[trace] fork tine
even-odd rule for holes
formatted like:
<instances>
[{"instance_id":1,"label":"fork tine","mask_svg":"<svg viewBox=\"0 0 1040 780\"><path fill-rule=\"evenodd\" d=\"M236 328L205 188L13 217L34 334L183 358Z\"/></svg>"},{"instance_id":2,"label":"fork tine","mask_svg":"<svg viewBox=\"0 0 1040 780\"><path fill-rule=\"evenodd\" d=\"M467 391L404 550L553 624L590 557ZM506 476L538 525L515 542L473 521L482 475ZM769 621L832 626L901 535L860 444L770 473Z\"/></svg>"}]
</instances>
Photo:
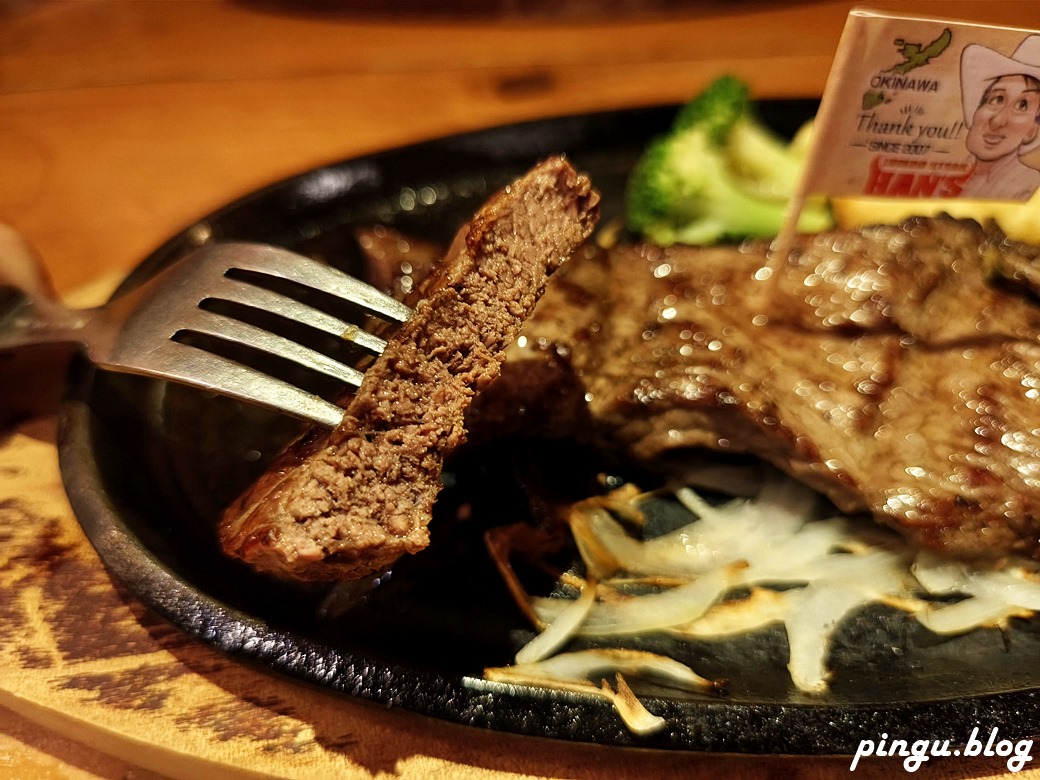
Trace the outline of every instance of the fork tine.
<instances>
[{"instance_id":1,"label":"fork tine","mask_svg":"<svg viewBox=\"0 0 1040 780\"><path fill-rule=\"evenodd\" d=\"M214 291L213 300L231 301L254 309L273 313L358 345L375 354L381 353L386 346L386 341L351 323L323 312L295 299L239 279L224 277L221 287Z\"/></svg>"},{"instance_id":2,"label":"fork tine","mask_svg":"<svg viewBox=\"0 0 1040 780\"><path fill-rule=\"evenodd\" d=\"M251 271L291 281L304 286L323 291L362 307L379 316L403 324L411 315L411 310L403 303L350 275L314 259L271 246L262 247L264 251L258 251L255 247L249 251L236 253L235 244L227 244L230 252L228 267Z\"/></svg>"},{"instance_id":3,"label":"fork tine","mask_svg":"<svg viewBox=\"0 0 1040 780\"><path fill-rule=\"evenodd\" d=\"M170 340L152 352L148 361L109 367L120 371L151 376L159 379L178 382L261 406L333 429L342 422L346 411L335 404L284 381L219 355L196 347Z\"/></svg>"},{"instance_id":4,"label":"fork tine","mask_svg":"<svg viewBox=\"0 0 1040 780\"><path fill-rule=\"evenodd\" d=\"M328 356L259 327L209 311L198 308L190 319L182 323L182 331L201 333L229 342L261 350L356 387L360 386L364 373Z\"/></svg>"},{"instance_id":5,"label":"fork tine","mask_svg":"<svg viewBox=\"0 0 1040 780\"><path fill-rule=\"evenodd\" d=\"M335 358L256 325L202 307L202 301L226 302L291 320L354 343L378 355L387 343L355 325L293 298L234 274L235 269L292 282L341 298L388 322L407 322L412 309L359 280L304 256L262 244L240 242L209 245L199 250L195 260L171 264L138 289L113 301L92 320L89 337L82 340L92 361L107 369L178 382L257 404L328 427L335 427L343 420L344 410L320 396L215 352L205 344L178 337L194 334L259 351L354 387L362 385L363 372Z\"/></svg>"}]
</instances>

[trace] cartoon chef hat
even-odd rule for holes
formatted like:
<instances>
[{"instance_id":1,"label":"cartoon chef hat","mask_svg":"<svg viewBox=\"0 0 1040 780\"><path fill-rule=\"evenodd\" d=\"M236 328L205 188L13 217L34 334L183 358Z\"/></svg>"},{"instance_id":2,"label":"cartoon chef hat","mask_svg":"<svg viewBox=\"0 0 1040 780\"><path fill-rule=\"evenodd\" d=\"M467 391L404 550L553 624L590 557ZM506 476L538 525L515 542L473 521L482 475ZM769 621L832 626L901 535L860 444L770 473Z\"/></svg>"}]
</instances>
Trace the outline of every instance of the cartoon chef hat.
<instances>
[{"instance_id":1,"label":"cartoon chef hat","mask_svg":"<svg viewBox=\"0 0 1040 780\"><path fill-rule=\"evenodd\" d=\"M965 47L961 59L961 72L962 106L967 126L971 125L974 113L978 107L988 86L999 77L1013 75L1028 75L1040 80L1040 35L1029 35L1018 47L1010 57L979 44L971 44ZM1020 154L1040 146L1040 132L1037 139L1021 149Z\"/></svg>"}]
</instances>

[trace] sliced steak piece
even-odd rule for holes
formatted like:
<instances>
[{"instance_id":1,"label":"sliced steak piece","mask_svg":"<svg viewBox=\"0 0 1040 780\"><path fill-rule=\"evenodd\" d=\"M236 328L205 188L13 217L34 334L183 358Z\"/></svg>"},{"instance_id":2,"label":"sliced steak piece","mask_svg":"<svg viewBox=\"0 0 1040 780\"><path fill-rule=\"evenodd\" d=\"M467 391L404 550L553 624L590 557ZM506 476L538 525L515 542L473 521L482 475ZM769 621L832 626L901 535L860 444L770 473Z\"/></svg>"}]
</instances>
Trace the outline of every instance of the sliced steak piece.
<instances>
[{"instance_id":1,"label":"sliced steak piece","mask_svg":"<svg viewBox=\"0 0 1040 780\"><path fill-rule=\"evenodd\" d=\"M412 319L395 334L382 356L367 370L362 387L349 401L345 422L330 434L315 432L297 442L266 474L228 509L219 528L223 550L262 571L298 580L357 579L386 569L403 554L421 551L429 542L428 527L445 457L465 440L464 414L474 397L498 377L506 346L513 342L551 275L589 235L597 217L598 197L587 180L562 159L553 157L491 199L459 233L441 266L428 278Z\"/></svg>"},{"instance_id":2,"label":"sliced steak piece","mask_svg":"<svg viewBox=\"0 0 1040 780\"><path fill-rule=\"evenodd\" d=\"M556 364L568 367L584 406L581 435L647 462L686 447L755 454L826 494L844 511L866 510L915 542L966 557L996 557L1013 551L1040 554L1040 308L1032 290L1040 263L1040 248L1015 245L994 229L948 218L912 220L903 224L801 238L769 286L753 279L767 257L765 243L710 248L631 246L574 261L555 280L523 330L527 347L510 356L505 377L472 417L493 420L494 399L505 387L540 394L523 358L544 369L548 352Z\"/></svg>"}]
</instances>

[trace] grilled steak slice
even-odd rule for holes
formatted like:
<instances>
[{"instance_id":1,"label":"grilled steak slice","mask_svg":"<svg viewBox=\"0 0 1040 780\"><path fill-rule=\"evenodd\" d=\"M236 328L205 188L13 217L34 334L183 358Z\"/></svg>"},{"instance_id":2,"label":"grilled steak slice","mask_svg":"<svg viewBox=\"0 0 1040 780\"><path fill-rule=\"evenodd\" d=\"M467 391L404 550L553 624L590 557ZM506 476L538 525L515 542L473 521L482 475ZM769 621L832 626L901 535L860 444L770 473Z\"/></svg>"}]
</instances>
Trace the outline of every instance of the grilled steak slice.
<instances>
[{"instance_id":1,"label":"grilled steak slice","mask_svg":"<svg viewBox=\"0 0 1040 780\"><path fill-rule=\"evenodd\" d=\"M1032 289L1040 262L1040 248L1016 245L994 229L941 217L912 220L904 224L801 238L771 282L756 281L753 274L766 263L765 243L709 248L631 246L575 260L557 277L523 330L528 346L510 358L500 384L514 395L543 393L523 360L567 366L584 406L579 434L647 461L686 447L755 454L826 494L844 511L865 510L917 543L967 557L995 557L1014 551L1040 554L1040 310ZM495 393L472 415L476 421L493 419Z\"/></svg>"},{"instance_id":2,"label":"grilled steak slice","mask_svg":"<svg viewBox=\"0 0 1040 780\"><path fill-rule=\"evenodd\" d=\"M330 434L314 432L299 441L226 512L219 530L223 549L261 571L299 580L355 579L386 569L403 554L417 552L429 544L428 527L445 457L465 439L464 414L471 400L498 376L505 347L512 342L542 292L548 276L587 238L596 220L598 197L588 182L559 157L544 162L487 203L457 237L441 266L428 278L412 319L395 334L381 357L367 371L361 388L349 401L345 422Z\"/></svg>"}]
</instances>

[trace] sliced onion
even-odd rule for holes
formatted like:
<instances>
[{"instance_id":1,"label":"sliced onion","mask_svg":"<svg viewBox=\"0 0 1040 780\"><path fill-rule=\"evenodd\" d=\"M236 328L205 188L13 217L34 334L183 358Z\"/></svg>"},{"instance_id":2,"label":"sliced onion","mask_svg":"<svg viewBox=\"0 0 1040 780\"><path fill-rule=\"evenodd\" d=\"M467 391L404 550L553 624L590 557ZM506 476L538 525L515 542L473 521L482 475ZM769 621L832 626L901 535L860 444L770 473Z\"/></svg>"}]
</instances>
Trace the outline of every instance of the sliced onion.
<instances>
[{"instance_id":1,"label":"sliced onion","mask_svg":"<svg viewBox=\"0 0 1040 780\"><path fill-rule=\"evenodd\" d=\"M859 578L863 570L882 570L901 563L904 573L907 566L896 553L873 549L857 554L834 551L846 548L842 542L850 537L842 534L842 524L808 523L797 533L788 538L767 544L758 539L759 546L747 555L748 566L743 575L746 583L779 583L794 584L826 580Z\"/></svg>"},{"instance_id":2,"label":"sliced onion","mask_svg":"<svg viewBox=\"0 0 1040 780\"><path fill-rule=\"evenodd\" d=\"M565 610L573 603L574 599L563 597L531 597L530 604L535 613L542 624L549 625L558 620L560 615Z\"/></svg>"},{"instance_id":3,"label":"sliced onion","mask_svg":"<svg viewBox=\"0 0 1040 780\"><path fill-rule=\"evenodd\" d=\"M731 600L716 604L701 618L686 625L675 627L668 632L680 637L717 638L749 633L762 629L774 623L784 621L789 611L789 606L785 593L764 588L754 588L747 598Z\"/></svg>"},{"instance_id":4,"label":"sliced onion","mask_svg":"<svg viewBox=\"0 0 1040 780\"><path fill-rule=\"evenodd\" d=\"M518 664L540 661L558 650L566 644L578 630L595 602L595 584L589 583L582 591L578 599L568 600L566 606L548 623L547 627L516 653L515 660ZM555 601L564 601L562 598Z\"/></svg>"},{"instance_id":5,"label":"sliced onion","mask_svg":"<svg viewBox=\"0 0 1040 780\"><path fill-rule=\"evenodd\" d=\"M781 621L785 624L790 650L788 669L795 687L814 694L828 690L827 660L834 633L846 616L865 605L879 601L914 614L924 627L941 634L959 633L981 626L1003 625L1010 618L1040 610L1040 564L1020 563L1001 571L982 571L926 551L917 554L894 532L851 518L811 519L819 498L794 481L773 476L765 480L756 496L712 504L691 487L680 488L674 495L696 518L678 530L644 541L628 530L641 527L636 488L577 504L570 515L571 529L592 580L603 578L598 589L587 585L579 599L531 598L527 604L547 629L518 653L516 666L490 671L498 679L550 686L579 685L583 691L593 686L587 681L608 673L673 677L669 684L701 691L713 685L673 660L629 650L599 650L551 655L575 636L620 636L662 631L684 638L712 638L750 632ZM620 712L635 699L620 676L615 691L606 683L596 690L612 699ZM636 706L621 715L642 728L657 728L655 717ZM956 594L964 597L959 603L938 605L921 599ZM748 597L724 599L736 587L751 588ZM644 595L631 592L640 584L656 588Z\"/></svg>"},{"instance_id":6,"label":"sliced onion","mask_svg":"<svg viewBox=\"0 0 1040 780\"><path fill-rule=\"evenodd\" d=\"M913 572L916 578L928 592L934 595L951 595L958 594L976 597L1027 610L1040 610L1040 585L1028 562L1002 569L990 569L972 568L961 562L946 560L934 552L926 551L917 555L913 565Z\"/></svg>"},{"instance_id":7,"label":"sliced onion","mask_svg":"<svg viewBox=\"0 0 1040 780\"><path fill-rule=\"evenodd\" d=\"M665 718L650 713L634 694L628 686L621 674L615 674L616 690L612 691L606 680L602 680L601 689L604 693L613 694L612 699L615 708L622 720L630 730L638 734L652 733L666 726Z\"/></svg>"},{"instance_id":8,"label":"sliced onion","mask_svg":"<svg viewBox=\"0 0 1040 780\"><path fill-rule=\"evenodd\" d=\"M860 590L829 583L825 585L810 585L803 589L787 593L789 612L785 621L790 651L788 668L793 682L802 691L818 693L827 691L829 674L826 665L831 639L841 620L853 610L872 601L872 597Z\"/></svg>"},{"instance_id":9,"label":"sliced onion","mask_svg":"<svg viewBox=\"0 0 1040 780\"><path fill-rule=\"evenodd\" d=\"M490 681L510 685L518 685L597 696L606 699L612 703L622 721L631 732L638 734L648 734L659 730L667 724L662 717L651 714L632 693L621 676L617 674L618 692L613 691L605 679L599 688L588 680L557 679L538 674L532 675L526 674L524 668L512 666L485 669L484 677Z\"/></svg>"},{"instance_id":10,"label":"sliced onion","mask_svg":"<svg viewBox=\"0 0 1040 780\"><path fill-rule=\"evenodd\" d=\"M487 669L485 675L490 679L508 682L518 674L530 679L542 679L580 681L600 680L604 675L620 674L644 679L669 687L687 691L707 691L717 688L718 684L697 674L689 667L669 657L644 651L621 648L599 648L562 653L538 662Z\"/></svg>"},{"instance_id":11,"label":"sliced onion","mask_svg":"<svg viewBox=\"0 0 1040 780\"><path fill-rule=\"evenodd\" d=\"M706 569L716 563L715 559L700 557L683 547L678 537L665 544L645 543L630 536L626 529L602 507L586 507L571 513L570 526L583 561L592 576L605 580L620 570L639 575L645 573L689 575Z\"/></svg>"},{"instance_id":12,"label":"sliced onion","mask_svg":"<svg viewBox=\"0 0 1040 780\"><path fill-rule=\"evenodd\" d=\"M539 662L484 669L484 678L501 683L530 686L597 695L609 699L628 728L635 733L644 734L660 730L666 723L664 719L649 712L635 696L625 681L623 675L643 678L670 687L688 691L705 691L717 688L718 684L700 676L687 666L668 657L647 652L619 649L597 649L563 653ZM604 677L611 674L615 676L617 690L612 690ZM597 688L591 681L601 679L601 685Z\"/></svg>"},{"instance_id":13,"label":"sliced onion","mask_svg":"<svg viewBox=\"0 0 1040 780\"><path fill-rule=\"evenodd\" d=\"M591 574L601 579L607 579L619 571L635 574L648 574L689 578L736 559L736 553L720 552L719 540L707 538L691 525L644 542L632 537L623 526L601 507L590 507L571 514L571 528L581 556Z\"/></svg>"},{"instance_id":14,"label":"sliced onion","mask_svg":"<svg viewBox=\"0 0 1040 780\"><path fill-rule=\"evenodd\" d=\"M807 563L805 572L808 582L819 584L840 584L874 595L885 593L899 595L907 592L910 578L908 570L910 556L904 552L884 550L874 550L858 554L833 554Z\"/></svg>"},{"instance_id":15,"label":"sliced onion","mask_svg":"<svg viewBox=\"0 0 1040 780\"><path fill-rule=\"evenodd\" d=\"M1009 605L1030 610L1040 610L1040 583L1026 576L1019 568L1004 571L995 571L973 572L965 588L965 592L980 597L992 598Z\"/></svg>"},{"instance_id":16,"label":"sliced onion","mask_svg":"<svg viewBox=\"0 0 1040 780\"><path fill-rule=\"evenodd\" d=\"M771 478L765 480L755 501L760 513L771 526L770 531L773 535L784 536L792 534L801 529L808 519L814 516L820 496L804 485L791 479L774 474Z\"/></svg>"},{"instance_id":17,"label":"sliced onion","mask_svg":"<svg viewBox=\"0 0 1040 780\"><path fill-rule=\"evenodd\" d=\"M623 567L623 559L630 557L634 560L635 556L630 554L635 541L631 539L618 522L614 520L606 510L600 507L582 507L574 509L569 518L569 524L580 556L591 576L597 579L606 579L612 576Z\"/></svg>"},{"instance_id":18,"label":"sliced onion","mask_svg":"<svg viewBox=\"0 0 1040 780\"><path fill-rule=\"evenodd\" d=\"M955 594L962 591L969 579L968 571L963 563L945 558L933 551L925 550L917 554L912 565L912 571L915 577L928 593L935 595Z\"/></svg>"},{"instance_id":19,"label":"sliced onion","mask_svg":"<svg viewBox=\"0 0 1040 780\"><path fill-rule=\"evenodd\" d=\"M688 510L699 518L706 525L727 524L741 514L747 515L749 506L753 507L749 499L733 499L719 506L712 505L691 488L686 487L678 489L675 493L676 497Z\"/></svg>"},{"instance_id":20,"label":"sliced onion","mask_svg":"<svg viewBox=\"0 0 1040 780\"><path fill-rule=\"evenodd\" d=\"M960 634L984 626L996 626L1004 624L1008 618L1022 615L1021 609L1002 601L985 597L970 597L956 603L945 605L929 605L917 613L917 620L932 632L943 635Z\"/></svg>"},{"instance_id":21,"label":"sliced onion","mask_svg":"<svg viewBox=\"0 0 1040 780\"><path fill-rule=\"evenodd\" d=\"M584 635L599 636L635 634L664 629L688 623L700 617L720 598L737 583L738 568L726 567L709 572L689 583L659 592L626 598L615 602L599 602L594 605L580 631Z\"/></svg>"}]
</instances>

